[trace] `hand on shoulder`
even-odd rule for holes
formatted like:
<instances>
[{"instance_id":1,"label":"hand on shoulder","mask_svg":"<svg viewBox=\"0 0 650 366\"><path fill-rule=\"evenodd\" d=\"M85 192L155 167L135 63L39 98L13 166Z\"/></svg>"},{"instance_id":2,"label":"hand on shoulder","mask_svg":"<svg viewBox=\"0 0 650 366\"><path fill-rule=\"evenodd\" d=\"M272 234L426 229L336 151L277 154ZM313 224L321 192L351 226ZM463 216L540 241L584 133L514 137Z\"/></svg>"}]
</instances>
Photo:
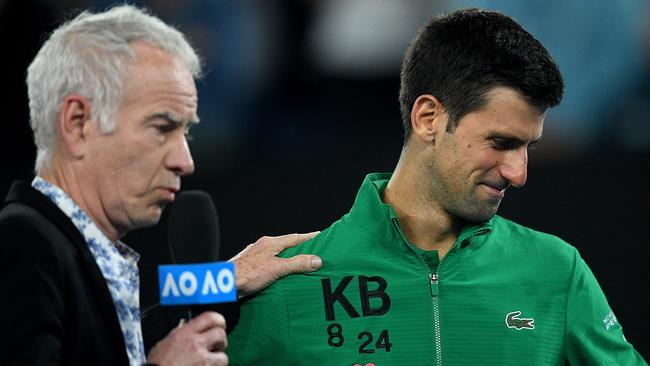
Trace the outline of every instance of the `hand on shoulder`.
<instances>
[{"instance_id":1,"label":"hand on shoulder","mask_svg":"<svg viewBox=\"0 0 650 366\"><path fill-rule=\"evenodd\" d=\"M320 231L303 234L290 234L276 237L264 236L252 244L248 245L245 249L229 261L235 263L236 281L239 298L250 295L262 290L277 280L289 274L315 271L322 266L322 261L319 256L303 254L288 258L280 258L276 255L288 248L293 247L315 237Z\"/></svg>"}]
</instances>

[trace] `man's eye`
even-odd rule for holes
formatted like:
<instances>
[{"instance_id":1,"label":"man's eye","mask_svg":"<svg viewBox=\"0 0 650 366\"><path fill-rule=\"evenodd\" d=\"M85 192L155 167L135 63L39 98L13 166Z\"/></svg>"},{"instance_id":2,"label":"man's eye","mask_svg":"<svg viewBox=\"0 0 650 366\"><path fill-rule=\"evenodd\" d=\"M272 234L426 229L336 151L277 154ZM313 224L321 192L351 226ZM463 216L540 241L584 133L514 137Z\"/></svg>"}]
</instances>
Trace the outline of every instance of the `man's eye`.
<instances>
[{"instance_id":1,"label":"man's eye","mask_svg":"<svg viewBox=\"0 0 650 366\"><path fill-rule=\"evenodd\" d=\"M497 139L492 139L493 148L497 150L507 150L511 149L516 148L516 144L512 141L510 140L495 138Z\"/></svg>"},{"instance_id":2,"label":"man's eye","mask_svg":"<svg viewBox=\"0 0 650 366\"><path fill-rule=\"evenodd\" d=\"M537 148L536 143L532 143L528 145L528 150L535 150Z\"/></svg>"},{"instance_id":3,"label":"man's eye","mask_svg":"<svg viewBox=\"0 0 650 366\"><path fill-rule=\"evenodd\" d=\"M168 133L174 130L175 129L175 125L171 124L159 124L155 125L155 127L159 132L164 133Z\"/></svg>"},{"instance_id":4,"label":"man's eye","mask_svg":"<svg viewBox=\"0 0 650 366\"><path fill-rule=\"evenodd\" d=\"M184 134L187 141L192 141L194 137L190 132L189 130L186 130Z\"/></svg>"}]
</instances>

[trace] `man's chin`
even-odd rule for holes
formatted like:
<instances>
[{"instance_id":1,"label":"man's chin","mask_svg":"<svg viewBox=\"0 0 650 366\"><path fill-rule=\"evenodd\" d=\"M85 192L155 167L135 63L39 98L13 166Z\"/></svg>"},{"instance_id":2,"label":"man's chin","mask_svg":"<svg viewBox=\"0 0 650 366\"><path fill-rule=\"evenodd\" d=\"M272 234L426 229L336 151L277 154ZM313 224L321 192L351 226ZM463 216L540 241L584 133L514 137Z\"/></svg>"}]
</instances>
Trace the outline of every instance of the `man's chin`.
<instances>
[{"instance_id":1,"label":"man's chin","mask_svg":"<svg viewBox=\"0 0 650 366\"><path fill-rule=\"evenodd\" d=\"M488 221L495 216L498 210L498 204L493 206L476 209L466 213L461 217L469 222L476 223L480 224Z\"/></svg>"},{"instance_id":2,"label":"man's chin","mask_svg":"<svg viewBox=\"0 0 650 366\"><path fill-rule=\"evenodd\" d=\"M160 220L162 213L163 207L159 207L152 210L138 219L135 223L136 228L144 228L153 226L157 224Z\"/></svg>"}]
</instances>

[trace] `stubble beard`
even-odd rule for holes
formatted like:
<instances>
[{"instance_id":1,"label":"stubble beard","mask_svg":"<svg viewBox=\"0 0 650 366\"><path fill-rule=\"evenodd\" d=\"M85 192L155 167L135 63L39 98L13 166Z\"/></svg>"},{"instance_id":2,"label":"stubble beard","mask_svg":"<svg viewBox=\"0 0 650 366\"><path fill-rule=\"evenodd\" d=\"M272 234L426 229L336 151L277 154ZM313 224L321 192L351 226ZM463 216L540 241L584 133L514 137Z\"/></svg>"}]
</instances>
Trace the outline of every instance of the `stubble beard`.
<instances>
[{"instance_id":1,"label":"stubble beard","mask_svg":"<svg viewBox=\"0 0 650 366\"><path fill-rule=\"evenodd\" d=\"M469 222L478 223L486 222L496 215L501 201L501 199L487 200L482 200L477 197L475 190L473 190L469 194L462 204L462 217ZM476 189L476 186L473 187Z\"/></svg>"},{"instance_id":2,"label":"stubble beard","mask_svg":"<svg viewBox=\"0 0 650 366\"><path fill-rule=\"evenodd\" d=\"M431 197L434 202L438 202L441 207L455 217L455 218L474 223L482 223L488 221L497 213L501 199L494 199L492 200L479 198L476 191L478 186L473 183L473 189L468 192L464 192L458 187L453 187L447 182L441 183L440 181L432 186Z\"/></svg>"}]
</instances>

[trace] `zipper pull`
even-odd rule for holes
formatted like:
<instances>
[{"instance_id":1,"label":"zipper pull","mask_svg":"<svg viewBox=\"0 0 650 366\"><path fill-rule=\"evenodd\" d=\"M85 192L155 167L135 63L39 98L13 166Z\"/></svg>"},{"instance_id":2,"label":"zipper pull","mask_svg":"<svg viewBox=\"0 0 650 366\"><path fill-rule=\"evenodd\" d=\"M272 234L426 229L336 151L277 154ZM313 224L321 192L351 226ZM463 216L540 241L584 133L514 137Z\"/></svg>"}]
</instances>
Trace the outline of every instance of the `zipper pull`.
<instances>
[{"instance_id":1,"label":"zipper pull","mask_svg":"<svg viewBox=\"0 0 650 366\"><path fill-rule=\"evenodd\" d=\"M430 289L432 298L433 297L438 296L438 275L435 273L430 273L429 275Z\"/></svg>"}]
</instances>

